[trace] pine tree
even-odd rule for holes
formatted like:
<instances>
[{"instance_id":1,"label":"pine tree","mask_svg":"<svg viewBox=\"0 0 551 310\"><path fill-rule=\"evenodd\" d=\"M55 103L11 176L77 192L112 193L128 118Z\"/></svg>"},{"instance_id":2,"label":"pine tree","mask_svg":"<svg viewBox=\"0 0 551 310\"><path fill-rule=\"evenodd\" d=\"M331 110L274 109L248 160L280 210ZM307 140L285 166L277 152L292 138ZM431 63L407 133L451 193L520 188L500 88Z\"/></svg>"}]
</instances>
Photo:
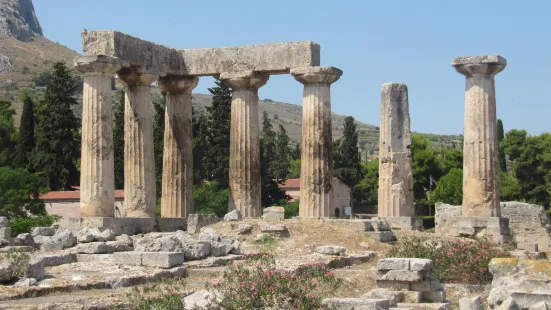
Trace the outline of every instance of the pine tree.
<instances>
[{"instance_id":1,"label":"pine tree","mask_svg":"<svg viewBox=\"0 0 551 310\"><path fill-rule=\"evenodd\" d=\"M0 99L0 166L6 166L10 165L14 154L14 146L13 141L16 130L15 129L13 116L15 112L10 101L2 99Z\"/></svg>"},{"instance_id":2,"label":"pine tree","mask_svg":"<svg viewBox=\"0 0 551 310\"><path fill-rule=\"evenodd\" d=\"M280 189L275 175L276 170L276 134L272 129L273 127L267 113L263 112L263 125L260 142L260 151L261 157L260 161L261 175L261 203L264 208L278 203L282 200L287 200L290 198L286 195L285 191Z\"/></svg>"},{"instance_id":3,"label":"pine tree","mask_svg":"<svg viewBox=\"0 0 551 310\"><path fill-rule=\"evenodd\" d=\"M301 154L300 143L297 142L294 149L291 154L292 160L300 160L301 158Z\"/></svg>"},{"instance_id":4,"label":"pine tree","mask_svg":"<svg viewBox=\"0 0 551 310\"><path fill-rule=\"evenodd\" d=\"M31 168L29 164L29 157L35 146L34 133L35 135L35 126L34 103L28 91L24 91L22 94L23 109L19 129L19 138L16 147L16 154L14 160L14 165L21 168Z\"/></svg>"},{"instance_id":5,"label":"pine tree","mask_svg":"<svg viewBox=\"0 0 551 310\"><path fill-rule=\"evenodd\" d=\"M155 167L156 189L157 197L160 197L162 188L162 179L163 161L164 139L165 117L166 93L162 91L162 96L153 101L154 113L155 111L153 122L153 131L154 147Z\"/></svg>"},{"instance_id":6,"label":"pine tree","mask_svg":"<svg viewBox=\"0 0 551 310\"><path fill-rule=\"evenodd\" d=\"M200 185L205 178L206 180L206 173L204 167L203 162L205 155L206 150L209 146L207 143L208 125L208 121L207 117L204 112L200 111L199 112L193 107L192 114L192 132L193 138L192 142L193 146L193 179L194 185Z\"/></svg>"},{"instance_id":7,"label":"pine tree","mask_svg":"<svg viewBox=\"0 0 551 310\"><path fill-rule=\"evenodd\" d=\"M231 99L231 89L225 85L218 79L215 80L216 87L209 88L209 92L213 95L213 99L212 106L207 107L207 117L208 131L206 137L206 145L209 147L205 149L203 160L203 165L207 180L212 181L216 181L220 184L221 188L229 188L229 165L230 143Z\"/></svg>"},{"instance_id":8,"label":"pine tree","mask_svg":"<svg viewBox=\"0 0 551 310\"><path fill-rule=\"evenodd\" d=\"M125 93L122 89L118 94L118 101L115 107L115 116L113 132L114 155L115 179L115 189L124 189L124 126L125 104Z\"/></svg>"},{"instance_id":9,"label":"pine tree","mask_svg":"<svg viewBox=\"0 0 551 310\"><path fill-rule=\"evenodd\" d=\"M275 160L273 164L274 177L278 182L282 182L286 179L289 172L291 156L291 151L289 145L290 139L286 132L285 128L279 123L279 131L276 135L275 156Z\"/></svg>"},{"instance_id":10,"label":"pine tree","mask_svg":"<svg viewBox=\"0 0 551 310\"><path fill-rule=\"evenodd\" d=\"M502 141L503 141L505 137L503 123L501 119L497 119L497 137L498 141L499 159L500 170L505 172L506 170L507 172L506 160L506 156L502 146Z\"/></svg>"},{"instance_id":11,"label":"pine tree","mask_svg":"<svg viewBox=\"0 0 551 310\"><path fill-rule=\"evenodd\" d=\"M78 183L79 175L77 164L80 158L80 122L71 111L71 106L76 105L75 92L79 89L78 80L71 76L64 62L58 62L54 64L54 71L47 83L44 97L37 112L35 131L35 148L31 157L32 165L35 170L44 174L51 190L62 190Z\"/></svg>"},{"instance_id":12,"label":"pine tree","mask_svg":"<svg viewBox=\"0 0 551 310\"><path fill-rule=\"evenodd\" d=\"M350 116L346 117L344 122L343 137L338 146L338 150L334 153L334 159L335 175L345 183L351 187L353 187L359 182L362 177L362 173L358 145L358 140L357 125L353 117Z\"/></svg>"}]
</instances>

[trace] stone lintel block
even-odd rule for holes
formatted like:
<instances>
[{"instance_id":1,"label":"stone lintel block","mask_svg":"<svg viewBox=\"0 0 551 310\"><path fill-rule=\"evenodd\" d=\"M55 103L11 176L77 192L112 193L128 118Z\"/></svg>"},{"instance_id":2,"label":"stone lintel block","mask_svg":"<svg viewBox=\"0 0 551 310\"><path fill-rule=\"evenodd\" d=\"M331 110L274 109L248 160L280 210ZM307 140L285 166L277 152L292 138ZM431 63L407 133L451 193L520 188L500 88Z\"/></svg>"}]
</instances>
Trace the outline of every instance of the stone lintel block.
<instances>
[{"instance_id":1,"label":"stone lintel block","mask_svg":"<svg viewBox=\"0 0 551 310\"><path fill-rule=\"evenodd\" d=\"M370 220L354 219L323 219L323 221L329 224L352 229L357 230L361 232L364 232L373 230Z\"/></svg>"},{"instance_id":2,"label":"stone lintel block","mask_svg":"<svg viewBox=\"0 0 551 310\"><path fill-rule=\"evenodd\" d=\"M379 260L376 267L378 271L387 270L410 270L410 258L385 258Z\"/></svg>"},{"instance_id":3,"label":"stone lintel block","mask_svg":"<svg viewBox=\"0 0 551 310\"><path fill-rule=\"evenodd\" d=\"M322 300L322 304L334 306L338 309L343 310L352 310L356 309L369 310L388 310L390 301L386 299L373 299L351 298L329 298Z\"/></svg>"},{"instance_id":4,"label":"stone lintel block","mask_svg":"<svg viewBox=\"0 0 551 310\"><path fill-rule=\"evenodd\" d=\"M380 242L386 243L387 242L392 242L396 240L394 233L391 231L377 231L375 232L365 232L365 235L368 237Z\"/></svg>"},{"instance_id":5,"label":"stone lintel block","mask_svg":"<svg viewBox=\"0 0 551 310\"><path fill-rule=\"evenodd\" d=\"M374 280L390 281L411 282L418 282L423 280L423 274L419 271L397 270L390 270L386 271L378 271L374 272Z\"/></svg>"},{"instance_id":6,"label":"stone lintel block","mask_svg":"<svg viewBox=\"0 0 551 310\"><path fill-rule=\"evenodd\" d=\"M423 223L422 219L415 217L411 217L401 216L399 217L377 217L380 219L385 221L389 224L391 228L398 228L401 230L417 230L422 231L423 229Z\"/></svg>"},{"instance_id":7,"label":"stone lintel block","mask_svg":"<svg viewBox=\"0 0 551 310\"><path fill-rule=\"evenodd\" d=\"M376 284L377 288L381 288L385 289L401 291L401 290L410 291L411 286L409 282L392 281L384 280L376 280Z\"/></svg>"},{"instance_id":8,"label":"stone lintel block","mask_svg":"<svg viewBox=\"0 0 551 310\"><path fill-rule=\"evenodd\" d=\"M178 265L182 265L184 262L184 252L146 252L140 253L142 256L142 265L145 266L163 268L171 268Z\"/></svg>"},{"instance_id":9,"label":"stone lintel block","mask_svg":"<svg viewBox=\"0 0 551 310\"><path fill-rule=\"evenodd\" d=\"M83 50L85 55L102 55L114 57L127 61L130 65L142 67L143 73L155 74L160 76L171 75L182 75L201 76L218 75L223 72L231 72L247 70L262 71L272 74L289 73L291 68L309 66L320 66L320 45L310 41L278 43L219 48L186 49L180 50L149 42L117 31L108 30L106 31L90 31L82 35Z\"/></svg>"}]
</instances>

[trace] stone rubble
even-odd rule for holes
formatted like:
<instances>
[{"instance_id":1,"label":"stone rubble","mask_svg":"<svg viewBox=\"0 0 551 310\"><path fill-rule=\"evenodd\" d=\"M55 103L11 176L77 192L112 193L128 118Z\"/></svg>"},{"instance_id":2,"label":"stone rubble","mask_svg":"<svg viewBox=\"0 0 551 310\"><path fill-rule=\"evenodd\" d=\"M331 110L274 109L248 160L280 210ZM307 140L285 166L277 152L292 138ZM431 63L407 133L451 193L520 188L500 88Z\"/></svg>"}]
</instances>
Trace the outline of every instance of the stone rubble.
<instances>
[{"instance_id":1,"label":"stone rubble","mask_svg":"<svg viewBox=\"0 0 551 310\"><path fill-rule=\"evenodd\" d=\"M459 310L484 310L483 306L482 299L480 296L476 296L471 298L467 297L459 299Z\"/></svg>"},{"instance_id":2,"label":"stone rubble","mask_svg":"<svg viewBox=\"0 0 551 310\"><path fill-rule=\"evenodd\" d=\"M228 222L231 221L242 221L243 218L241 212L238 210L236 209L228 213L224 216L224 221Z\"/></svg>"},{"instance_id":3,"label":"stone rubble","mask_svg":"<svg viewBox=\"0 0 551 310\"><path fill-rule=\"evenodd\" d=\"M334 255L339 256L345 254L346 250L346 248L341 246L331 245L328 245L324 246L319 246L315 248L314 252L327 255Z\"/></svg>"},{"instance_id":4,"label":"stone rubble","mask_svg":"<svg viewBox=\"0 0 551 310\"><path fill-rule=\"evenodd\" d=\"M263 213L262 218L266 220L284 220L284 209L283 207L271 206L273 207L268 207L263 209Z\"/></svg>"}]
</instances>

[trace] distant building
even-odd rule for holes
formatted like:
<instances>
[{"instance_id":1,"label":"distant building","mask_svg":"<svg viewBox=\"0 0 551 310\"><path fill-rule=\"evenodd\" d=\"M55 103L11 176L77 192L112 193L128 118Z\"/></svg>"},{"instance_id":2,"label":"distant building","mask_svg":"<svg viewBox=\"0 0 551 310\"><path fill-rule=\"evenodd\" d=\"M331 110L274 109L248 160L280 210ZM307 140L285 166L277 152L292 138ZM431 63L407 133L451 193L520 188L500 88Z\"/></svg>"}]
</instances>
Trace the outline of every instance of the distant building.
<instances>
[{"instance_id":1,"label":"distant building","mask_svg":"<svg viewBox=\"0 0 551 310\"><path fill-rule=\"evenodd\" d=\"M351 206L351 188L337 178L333 178L333 184L334 199L333 210L330 210L330 214L335 217L344 217L344 209ZM288 179L284 183L279 185L279 188L285 190L287 195L291 196L293 201L300 199L300 181L299 177L294 179Z\"/></svg>"},{"instance_id":2,"label":"distant building","mask_svg":"<svg viewBox=\"0 0 551 310\"><path fill-rule=\"evenodd\" d=\"M59 215L63 217L58 224L62 227L66 227L68 223L68 219L80 217L80 191L76 190L77 191L52 191L40 196L40 199L44 201L47 213L51 215ZM120 218L123 211L124 195L124 190L115 190L115 216Z\"/></svg>"}]
</instances>

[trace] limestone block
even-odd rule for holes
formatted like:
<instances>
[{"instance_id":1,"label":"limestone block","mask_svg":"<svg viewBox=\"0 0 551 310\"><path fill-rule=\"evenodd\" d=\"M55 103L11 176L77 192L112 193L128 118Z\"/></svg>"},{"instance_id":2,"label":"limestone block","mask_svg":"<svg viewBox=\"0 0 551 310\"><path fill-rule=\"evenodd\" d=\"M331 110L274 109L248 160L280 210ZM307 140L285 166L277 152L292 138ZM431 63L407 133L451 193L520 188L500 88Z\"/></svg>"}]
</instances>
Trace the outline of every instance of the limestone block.
<instances>
[{"instance_id":1,"label":"limestone block","mask_svg":"<svg viewBox=\"0 0 551 310\"><path fill-rule=\"evenodd\" d=\"M346 248L341 246L331 245L327 245L325 246L319 246L315 248L314 252L327 255L334 255L338 256L340 255L344 255L346 251Z\"/></svg>"},{"instance_id":2,"label":"limestone block","mask_svg":"<svg viewBox=\"0 0 551 310\"><path fill-rule=\"evenodd\" d=\"M182 265L184 262L184 253L170 252L151 252L147 253L141 253L142 257L142 265L145 266L164 268L171 268L178 265Z\"/></svg>"},{"instance_id":3,"label":"limestone block","mask_svg":"<svg viewBox=\"0 0 551 310\"><path fill-rule=\"evenodd\" d=\"M410 270L410 263L411 259L409 258L383 258L378 261L376 266L377 270Z\"/></svg>"},{"instance_id":4,"label":"limestone block","mask_svg":"<svg viewBox=\"0 0 551 310\"><path fill-rule=\"evenodd\" d=\"M211 254L211 243L206 241L195 241L191 240L182 244L183 251L186 260L196 260L204 258Z\"/></svg>"},{"instance_id":5,"label":"limestone block","mask_svg":"<svg viewBox=\"0 0 551 310\"><path fill-rule=\"evenodd\" d=\"M220 242L216 241L210 241L211 247L211 255L215 257L224 256L228 254L229 252L226 251L226 245Z\"/></svg>"},{"instance_id":6,"label":"limestone block","mask_svg":"<svg viewBox=\"0 0 551 310\"><path fill-rule=\"evenodd\" d=\"M104 242L91 242L93 243L88 243L78 244L76 248L76 252L82 254L100 254L113 253L114 251L114 247Z\"/></svg>"},{"instance_id":7,"label":"limestone block","mask_svg":"<svg viewBox=\"0 0 551 310\"><path fill-rule=\"evenodd\" d=\"M63 248L68 248L74 246L77 242L77 240L73 233L68 230L60 230L62 231L57 231L54 236L50 237L55 241L61 241L63 244Z\"/></svg>"},{"instance_id":8,"label":"limestone block","mask_svg":"<svg viewBox=\"0 0 551 310\"><path fill-rule=\"evenodd\" d=\"M402 302L404 299L404 292L402 291L392 291L385 289L376 288L361 296L362 299L378 299L389 300L389 306L391 307L395 307L398 302Z\"/></svg>"},{"instance_id":9,"label":"limestone block","mask_svg":"<svg viewBox=\"0 0 551 310\"><path fill-rule=\"evenodd\" d=\"M276 224L265 222L259 222L259 227L261 232L264 233L269 233L281 235L284 235L288 233L287 227L285 225L281 224Z\"/></svg>"},{"instance_id":10,"label":"limestone block","mask_svg":"<svg viewBox=\"0 0 551 310\"><path fill-rule=\"evenodd\" d=\"M402 291L400 290L410 291L410 282L391 281L387 280L376 280L376 284L377 288L379 288L391 290Z\"/></svg>"},{"instance_id":11,"label":"limestone block","mask_svg":"<svg viewBox=\"0 0 551 310\"><path fill-rule=\"evenodd\" d=\"M199 235L198 239L202 241L207 241L211 242L216 241L216 242L220 241L220 236L214 229L210 228L206 228L206 229L202 231Z\"/></svg>"},{"instance_id":12,"label":"limestone block","mask_svg":"<svg viewBox=\"0 0 551 310\"><path fill-rule=\"evenodd\" d=\"M533 305L528 309L531 310L547 310L551 309L551 306L546 302L544 300Z\"/></svg>"},{"instance_id":13,"label":"limestone block","mask_svg":"<svg viewBox=\"0 0 551 310\"><path fill-rule=\"evenodd\" d=\"M268 207L263 209L263 213L262 218L265 219L283 220L284 218L284 208L282 207Z\"/></svg>"},{"instance_id":14,"label":"limestone block","mask_svg":"<svg viewBox=\"0 0 551 310\"><path fill-rule=\"evenodd\" d=\"M186 230L187 228L187 219L185 218L164 218L160 217L162 218L155 218L156 224L159 230L162 231L167 232L171 232L179 230Z\"/></svg>"},{"instance_id":15,"label":"limestone block","mask_svg":"<svg viewBox=\"0 0 551 310\"><path fill-rule=\"evenodd\" d=\"M357 230L363 233L363 232L368 231L372 231L375 229L373 229L371 224L371 220L363 219L344 219L346 220L340 219L323 219L323 221L329 224L347 228Z\"/></svg>"},{"instance_id":16,"label":"limestone block","mask_svg":"<svg viewBox=\"0 0 551 310\"><path fill-rule=\"evenodd\" d=\"M60 266L58 265L60 265L73 263L77 261L77 258L75 253L59 253L55 254L45 254L39 255L34 259L43 261L44 267Z\"/></svg>"},{"instance_id":17,"label":"limestone block","mask_svg":"<svg viewBox=\"0 0 551 310\"><path fill-rule=\"evenodd\" d=\"M34 239L30 233L22 233L24 234L20 234L14 238L14 245L21 246L27 246L34 247L35 245Z\"/></svg>"},{"instance_id":18,"label":"limestone block","mask_svg":"<svg viewBox=\"0 0 551 310\"><path fill-rule=\"evenodd\" d=\"M417 282L423 280L423 276L421 272L417 271L395 270L382 271L378 270L374 272L373 276L375 280L389 281L412 282Z\"/></svg>"},{"instance_id":19,"label":"limestone block","mask_svg":"<svg viewBox=\"0 0 551 310\"><path fill-rule=\"evenodd\" d=\"M232 237L227 236L224 236L220 237L220 242L224 244L226 247L226 255L230 253L237 254L241 253L240 252L240 242L234 238Z\"/></svg>"},{"instance_id":20,"label":"limestone block","mask_svg":"<svg viewBox=\"0 0 551 310\"><path fill-rule=\"evenodd\" d=\"M128 244L116 241L107 241L106 244L112 248L114 252L118 252L133 251L133 246L129 245Z\"/></svg>"},{"instance_id":21,"label":"limestone block","mask_svg":"<svg viewBox=\"0 0 551 310\"><path fill-rule=\"evenodd\" d=\"M391 217L378 217L382 220L389 224L392 229L396 228L402 230L414 230L423 231L423 220L419 218L414 217L396 216Z\"/></svg>"},{"instance_id":22,"label":"limestone block","mask_svg":"<svg viewBox=\"0 0 551 310\"><path fill-rule=\"evenodd\" d=\"M328 298L322 300L322 304L332 306L340 310L388 310L390 305L390 301L385 299L371 299L349 298Z\"/></svg>"},{"instance_id":23,"label":"limestone block","mask_svg":"<svg viewBox=\"0 0 551 310\"><path fill-rule=\"evenodd\" d=\"M0 239L9 240L11 238L11 234L12 232L10 227L0 227Z\"/></svg>"},{"instance_id":24,"label":"limestone block","mask_svg":"<svg viewBox=\"0 0 551 310\"><path fill-rule=\"evenodd\" d=\"M391 231L379 231L375 232L365 232L365 235L370 238L383 243L396 241L395 234Z\"/></svg>"},{"instance_id":25,"label":"limestone block","mask_svg":"<svg viewBox=\"0 0 551 310\"><path fill-rule=\"evenodd\" d=\"M497 310L519 310L521 309L512 297L508 297L510 298L505 299L502 304L497 307Z\"/></svg>"},{"instance_id":26,"label":"limestone block","mask_svg":"<svg viewBox=\"0 0 551 310\"><path fill-rule=\"evenodd\" d=\"M43 251L58 251L63 249L64 247L64 242L60 240L50 240L46 241L40 245L40 249Z\"/></svg>"},{"instance_id":27,"label":"limestone block","mask_svg":"<svg viewBox=\"0 0 551 310\"><path fill-rule=\"evenodd\" d=\"M8 221L7 217L1 216L0 219L0 228L7 227L9 227L9 219Z\"/></svg>"},{"instance_id":28,"label":"limestone block","mask_svg":"<svg viewBox=\"0 0 551 310\"><path fill-rule=\"evenodd\" d=\"M529 308L538 303L545 302L551 304L551 293L539 293L531 292L533 293L515 292L511 292L511 296L517 304L521 309L525 309Z\"/></svg>"},{"instance_id":29,"label":"limestone block","mask_svg":"<svg viewBox=\"0 0 551 310\"><path fill-rule=\"evenodd\" d=\"M33 237L36 236L40 235L43 236L53 236L55 233L55 228L51 227L35 227L34 229L33 227L32 233L31 233Z\"/></svg>"},{"instance_id":30,"label":"limestone block","mask_svg":"<svg viewBox=\"0 0 551 310\"><path fill-rule=\"evenodd\" d=\"M398 303L397 308L399 309L403 309L424 310L436 310L453 309L451 303L447 302L449 303L417 303L419 304L411 303Z\"/></svg>"},{"instance_id":31,"label":"limestone block","mask_svg":"<svg viewBox=\"0 0 551 310\"><path fill-rule=\"evenodd\" d=\"M133 239L129 236L125 234L123 234L121 235L116 237L116 242L121 244L125 244L125 245L133 247Z\"/></svg>"},{"instance_id":32,"label":"limestone block","mask_svg":"<svg viewBox=\"0 0 551 310\"><path fill-rule=\"evenodd\" d=\"M140 239L134 240L134 251L137 252L183 252L182 243L178 237L174 235L150 235Z\"/></svg>"},{"instance_id":33,"label":"limestone block","mask_svg":"<svg viewBox=\"0 0 551 310\"><path fill-rule=\"evenodd\" d=\"M433 260L429 259L423 259L413 258L411 259L410 260L410 270L417 271L430 271L434 270Z\"/></svg>"},{"instance_id":34,"label":"limestone block","mask_svg":"<svg viewBox=\"0 0 551 310\"><path fill-rule=\"evenodd\" d=\"M142 253L144 252L120 252L114 254L115 259L119 264L124 265L137 266L141 266L142 264Z\"/></svg>"},{"instance_id":35,"label":"limestone block","mask_svg":"<svg viewBox=\"0 0 551 310\"><path fill-rule=\"evenodd\" d=\"M242 215L240 211L236 209L228 213L224 216L224 221L241 221L242 219Z\"/></svg>"},{"instance_id":36,"label":"limestone block","mask_svg":"<svg viewBox=\"0 0 551 310\"><path fill-rule=\"evenodd\" d=\"M484 310L481 297L480 296L476 296L471 298L467 297L459 299L459 310Z\"/></svg>"},{"instance_id":37,"label":"limestone block","mask_svg":"<svg viewBox=\"0 0 551 310\"><path fill-rule=\"evenodd\" d=\"M390 226L386 221L381 218L374 218L370 220L370 225L371 223L372 230L377 231L391 231L391 227Z\"/></svg>"},{"instance_id":38,"label":"limestone block","mask_svg":"<svg viewBox=\"0 0 551 310\"><path fill-rule=\"evenodd\" d=\"M201 228L214 224L220 221L220 220L216 215L208 214L192 214L188 216L187 227L187 229L188 233L193 234L200 232Z\"/></svg>"},{"instance_id":39,"label":"limestone block","mask_svg":"<svg viewBox=\"0 0 551 310\"><path fill-rule=\"evenodd\" d=\"M98 228L92 227L86 227L81 230L77 232L76 237L77 237L77 241L83 243L97 241L101 241L96 239L99 237L101 237L101 233Z\"/></svg>"},{"instance_id":40,"label":"limestone block","mask_svg":"<svg viewBox=\"0 0 551 310\"><path fill-rule=\"evenodd\" d=\"M29 278L33 278L39 280L43 278L44 278L45 272L44 265L44 261L40 259L32 258L29 262L27 272L27 277Z\"/></svg>"},{"instance_id":41,"label":"limestone block","mask_svg":"<svg viewBox=\"0 0 551 310\"><path fill-rule=\"evenodd\" d=\"M446 295L444 291L432 291L430 292L422 292L421 294L421 298L423 302L429 302L434 303L432 302L438 303L442 303L446 301Z\"/></svg>"},{"instance_id":42,"label":"limestone block","mask_svg":"<svg viewBox=\"0 0 551 310\"><path fill-rule=\"evenodd\" d=\"M501 202L501 216L509 219L509 225L513 239L517 244L519 249L524 249L523 245L528 244L537 244L539 249L542 251L547 251L551 250L551 232L546 229L548 223L547 214L542 206L520 202Z\"/></svg>"},{"instance_id":43,"label":"limestone block","mask_svg":"<svg viewBox=\"0 0 551 310\"><path fill-rule=\"evenodd\" d=\"M411 283L411 290L413 291L424 292L439 291L443 290L443 286L439 280L425 280L423 281Z\"/></svg>"},{"instance_id":44,"label":"limestone block","mask_svg":"<svg viewBox=\"0 0 551 310\"><path fill-rule=\"evenodd\" d=\"M251 233L253 229L253 226L249 224L240 224L233 230L236 230L238 235L242 235Z\"/></svg>"}]
</instances>

